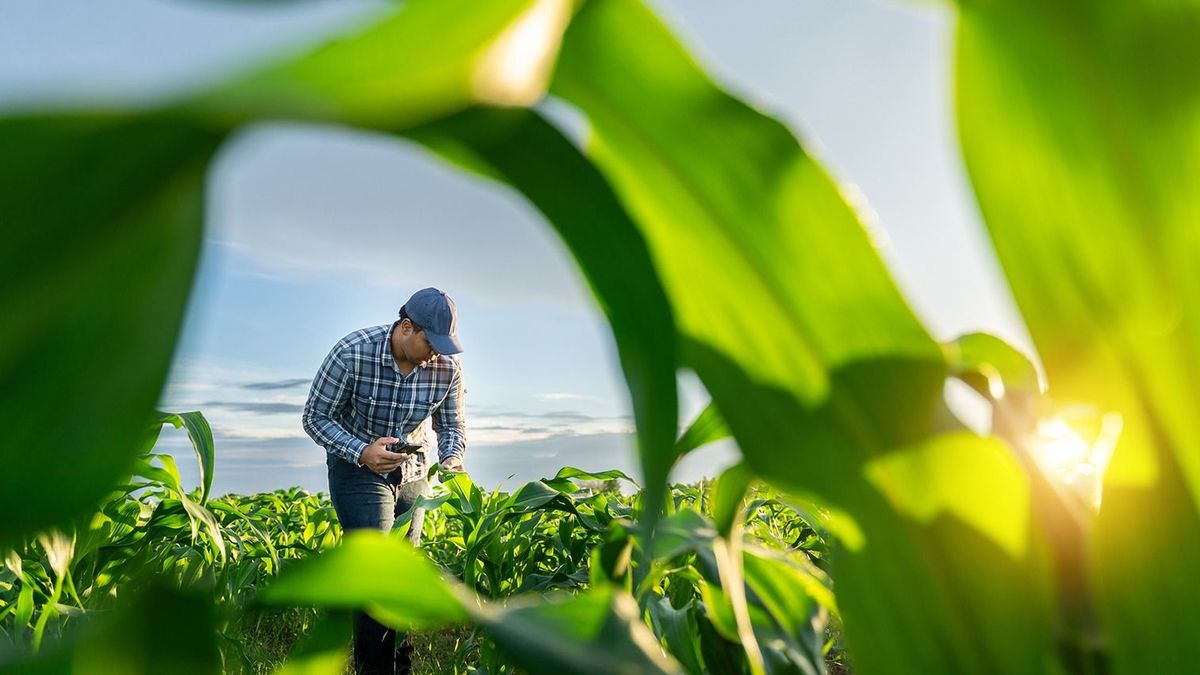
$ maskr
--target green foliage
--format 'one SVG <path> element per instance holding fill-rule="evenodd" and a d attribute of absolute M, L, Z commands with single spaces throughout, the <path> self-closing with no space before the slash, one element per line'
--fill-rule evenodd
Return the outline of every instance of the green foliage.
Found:
<path fill-rule="evenodd" d="M 1196 513 L 1200 478 L 1200 442 L 1196 421 L 1200 319 L 1194 184 L 1200 176 L 1199 79 L 1191 66 L 1200 55 L 1200 5 L 1194 2 L 1102 3 L 963 3 L 958 33 L 958 112 L 965 159 L 996 250 L 1044 364 L 1050 388 L 1057 398 L 1092 404 L 1120 415 L 1122 431 L 1105 480 L 1103 504 L 1083 558 L 1103 616 L 1104 629 L 1092 624 L 1088 641 L 1110 640 L 1113 672 L 1187 672 L 1200 656 L 1200 644 L 1190 637 L 1199 621 L 1200 589 L 1193 572 L 1200 563 L 1200 514 Z M 1139 531 L 1137 546 L 1129 546 L 1129 533 Z"/>
<path fill-rule="evenodd" d="M 639 454 L 648 490 L 647 513 L 657 518 L 663 499 L 659 486 L 665 485 L 674 457 L 667 451 L 674 436 L 677 412 L 675 328 L 670 307 L 641 234 L 599 172 L 561 132 L 532 112 L 475 108 L 445 120 L 410 131 L 408 135 L 451 160 L 477 170 L 520 191 L 553 225 L 574 256 L 612 326 L 636 416 Z"/>
<path fill-rule="evenodd" d="M 304 557 L 333 546 L 340 539 L 340 529 L 328 500 L 296 488 L 247 497 L 229 495 L 201 504 L 204 487 L 212 481 L 213 445 L 203 415 L 193 412 L 180 415 L 163 415 L 148 437 L 157 438 L 159 425 L 178 422 L 187 427 L 197 455 L 202 488 L 186 490 L 171 455 L 149 453 L 135 459 L 133 476 L 107 498 L 85 523 L 67 530 L 53 530 L 21 542 L 6 558 L 0 574 L 0 645 L 7 643 L 8 651 L 37 650 L 46 639 L 57 644 L 61 658 L 79 661 L 92 653 L 88 636 L 113 630 L 103 618 L 115 610 L 121 613 L 149 578 L 161 587 L 191 589 L 188 597 L 178 596 L 181 607 L 203 603 L 204 610 L 195 616 L 200 633 L 216 636 L 220 628 L 224 665 L 249 667 L 251 658 L 232 635 L 259 618 L 250 604 L 262 583 L 279 572 L 282 561 Z M 221 611 L 206 620 L 215 605 Z M 167 606 L 155 612 L 178 611 Z"/>
<path fill-rule="evenodd" d="M 15 651 L 36 650 L 45 637 L 52 646 L 27 667 L 50 670 L 91 657 L 93 635 L 115 630 L 108 615 L 152 577 L 161 588 L 190 588 L 190 599 L 167 594 L 162 602 L 205 603 L 191 630 L 216 635 L 224 670 L 258 672 L 290 651 L 285 672 L 342 672 L 349 633 L 343 610 L 361 607 L 395 628 L 424 630 L 417 639 L 451 623 L 476 628 L 460 636 L 455 655 L 429 654 L 429 660 L 451 658 L 456 668 L 473 662 L 493 672 L 618 672 L 631 668 L 638 672 L 711 671 L 701 651 L 716 648 L 733 673 L 745 668 L 746 655 L 733 633 L 719 639 L 680 634 L 677 625 L 706 626 L 713 636 L 720 635 L 713 618 L 734 612 L 727 597 L 739 597 L 746 620 L 773 645 L 788 641 L 790 648 L 767 650 L 782 671 L 821 672 L 823 654 L 800 648 L 822 641 L 825 613 L 820 604 L 832 602 L 827 576 L 816 566 L 826 555 L 824 543 L 796 511 L 760 487 L 748 505 L 742 500 L 750 477 L 740 465 L 715 486 L 674 486 L 665 534 L 652 541 L 639 518 L 642 496 L 583 486 L 630 478 L 620 471 L 589 472 L 569 466 L 509 493 L 483 493 L 466 474 L 441 473 L 439 486 L 399 519 L 394 535 L 357 531 L 344 542 L 327 498 L 294 488 L 250 496 L 228 495 L 200 504 L 202 489 L 185 490 L 171 455 L 147 453 L 136 462 L 138 473 L 93 516 L 90 528 L 38 536 L 7 556 L 0 590 L 0 631 Z M 802 580 L 783 601 L 804 612 L 788 618 L 760 575 L 748 575 L 743 590 L 729 590 L 738 578 L 721 571 L 733 527 L 747 515 L 764 548 L 745 552 L 748 567 L 782 580 Z M 423 556 L 401 538 L 415 509 L 426 508 Z M 211 437 L 191 432 L 203 484 L 211 484 Z M 207 428 L 202 414 L 160 415 L 163 425 L 188 418 L 191 430 Z M 718 504 L 726 532 L 719 535 L 703 510 Z M 297 605 L 323 608 L 324 616 L 294 609 Z M 545 594 L 550 604 L 532 600 Z"/>
<path fill-rule="evenodd" d="M 1200 439 L 1194 419 L 1200 322 L 1192 185 L 1199 177 L 1198 7 L 1195 2 L 963 1 L 958 11 L 957 104 L 965 158 L 993 241 L 1045 366 L 1045 387 L 1028 359 L 992 337 L 973 335 L 939 347 L 912 313 L 837 186 L 782 124 L 716 87 L 660 21 L 637 0 L 411 1 L 353 34 L 148 110 L 0 115 L 0 216 L 10 235 L 0 254 L 9 281 L 0 300 L 0 460 L 0 547 L 10 547 L 0 578 L 0 628 L 32 672 L 114 666 L 136 673 L 157 667 L 169 649 L 193 649 L 199 670 L 247 666 L 234 636 L 265 610 L 254 601 L 366 609 L 396 626 L 474 625 L 470 662 L 490 670 L 822 672 L 826 611 L 840 618 L 857 670 L 871 672 L 1186 672 L 1196 662 L 1200 563 Z M 443 475 L 443 489 L 419 505 L 429 510 L 427 557 L 380 533 L 340 539 L 328 502 L 300 492 L 210 499 L 215 452 L 203 417 L 153 415 L 175 342 L 200 243 L 204 167 L 228 132 L 259 119 L 319 121 L 401 133 L 523 194 L 561 235 L 611 322 L 636 414 L 644 491 L 634 498 L 582 489 L 580 481 L 623 477 L 567 470 L 509 493 L 484 493 L 465 475 Z M 1121 428 L 1098 515 L 1062 491 L 1033 459 L 1040 422 L 1054 412 L 1050 398 L 1091 404 Z M 690 448 L 731 434 L 745 459 L 710 486 L 667 486 L 669 467 Z M 146 421 L 187 428 L 201 466 L 201 488 L 186 490 L 170 456 L 151 454 Z M 963 378 L 993 405 L 994 437 L 965 432 L 941 400 L 946 377 Z M 330 614 L 295 656 L 294 668 L 338 669 L 343 626 Z M 676 368 L 692 367 L 713 396 L 713 405 L 677 439 Z M 532 107 L 548 89 L 584 116 L 591 133 L 583 150 Z M 63 422 L 88 445 L 61 462 L 46 445 Z M 151 579 L 163 589 L 198 588 L 205 596 L 137 590 Z M 142 625 L 148 612 L 177 616 L 180 624 Z M 202 637 L 180 647 L 176 631 Z"/>
<path fill-rule="evenodd" d="M 187 300 L 201 240 L 203 170 L 223 136 L 170 116 L 80 115 L 0 117 L 0 185 L 0 221 L 5 222 L 5 242 L 0 251 L 5 278 L 0 306 L 0 374 L 0 428 L 6 429 L 0 459 L 7 468 L 0 477 L 0 546 L 10 545 L 23 535 L 52 526 L 64 526 L 91 510 L 128 469 L 163 385 Z M 68 443 L 54 439 L 56 429 L 67 431 Z"/>

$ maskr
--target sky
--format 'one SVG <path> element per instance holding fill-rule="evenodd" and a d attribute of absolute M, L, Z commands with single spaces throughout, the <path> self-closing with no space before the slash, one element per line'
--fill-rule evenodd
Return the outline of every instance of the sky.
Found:
<path fill-rule="evenodd" d="M 426 286 L 440 286 L 457 301 L 467 387 L 468 467 L 478 484 L 511 488 L 568 466 L 636 471 L 630 405 L 606 322 L 555 232 L 516 194 L 451 169 L 419 148 L 395 138 L 326 126 L 262 123 L 239 132 L 223 147 L 209 173 L 206 232 L 201 263 L 161 408 L 174 411 L 200 409 L 212 423 L 217 449 L 216 492 L 255 492 L 293 485 L 326 490 L 324 454 L 300 429 L 300 413 L 312 376 L 335 341 L 356 329 L 390 322 L 411 292 Z M 984 234 L 962 166 L 954 131 L 951 84 L 953 15 L 947 5 L 896 0 L 755 0 L 659 0 L 651 2 L 719 83 L 787 124 L 854 198 L 898 283 L 933 335 L 942 340 L 973 330 L 990 331 L 1029 350 L 1029 342 Z M 390 3 L 371 0 L 241 3 L 194 0 L 0 0 L 0 107 L 32 107 L 75 99 L 152 100 L 218 79 L 259 58 L 303 47 L 367 20 Z M 672 477 L 687 481 L 714 474 L 736 459 L 736 448 L 724 441 L 691 455 Z M 681 375 L 681 426 L 703 407 L 708 397 L 694 375 Z M 197 477 L 183 432 L 164 431 L 159 449 L 179 453 L 185 481 Z"/>

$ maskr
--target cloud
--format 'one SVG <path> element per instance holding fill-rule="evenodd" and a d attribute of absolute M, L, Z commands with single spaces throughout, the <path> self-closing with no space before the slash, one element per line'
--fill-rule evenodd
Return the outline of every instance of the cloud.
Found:
<path fill-rule="evenodd" d="M 555 401 L 574 400 L 600 402 L 600 398 L 595 396 L 589 395 L 560 392 L 551 392 L 547 393 L 541 393 L 533 394 L 531 398 L 542 400 Z"/>
<path fill-rule="evenodd" d="M 592 312 L 595 305 L 574 262 L 550 226 L 519 196 L 447 166 L 415 143 L 356 131 L 277 124 L 248 130 L 226 148 L 213 174 L 210 241 L 226 250 L 250 256 L 268 277 L 289 280 L 331 273 L 350 282 L 388 288 L 420 279 L 510 307 L 513 302 L 550 304 Z M 415 245 L 455 251 L 453 256 L 409 255 Z M 368 246 L 346 247 L 346 240 L 370 242 Z"/>
<path fill-rule="evenodd" d="M 561 433 L 561 431 L 557 431 L 548 427 L 523 427 L 517 426 L 495 425 L 478 426 L 472 425 L 468 427 L 468 432 L 513 432 L 525 434 L 542 434 Z"/>
<path fill-rule="evenodd" d="M 209 401 L 201 405 L 201 409 L 213 409 L 217 408 L 241 412 L 265 415 L 284 414 L 299 416 L 303 410 L 303 405 L 289 402 L 267 401 L 237 401 L 233 402 L 219 401 Z"/>
<path fill-rule="evenodd" d="M 597 416 L 573 410 L 561 410 L 542 412 L 533 412 L 521 410 L 498 410 L 494 408 L 489 408 L 479 417 L 494 418 L 523 419 L 548 420 L 562 422 L 592 422 L 608 420 L 626 420 L 630 419 L 628 415 L 608 416 Z"/>
<path fill-rule="evenodd" d="M 241 388 L 250 390 L 261 391 L 285 389 L 290 389 L 298 387 L 308 387 L 312 382 L 312 378 L 292 378 L 287 379 L 271 381 L 244 383 L 239 385 Z"/>
<path fill-rule="evenodd" d="M 553 411 L 548 413 L 531 414 L 530 417 L 557 420 L 583 422 L 596 420 L 597 418 L 593 416 L 573 411 Z"/>

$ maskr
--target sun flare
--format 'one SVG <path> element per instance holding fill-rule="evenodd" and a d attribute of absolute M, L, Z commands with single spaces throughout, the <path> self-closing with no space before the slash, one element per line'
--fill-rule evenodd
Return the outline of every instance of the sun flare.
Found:
<path fill-rule="evenodd" d="M 1102 480 L 1123 424 L 1121 415 L 1111 411 L 1100 418 L 1098 430 L 1092 434 L 1081 433 L 1077 427 L 1081 414 L 1061 414 L 1039 421 L 1034 439 L 1029 445 L 1033 456 L 1041 470 L 1051 479 L 1074 492 L 1086 503 L 1096 510 L 1100 507 L 1102 493 Z"/>

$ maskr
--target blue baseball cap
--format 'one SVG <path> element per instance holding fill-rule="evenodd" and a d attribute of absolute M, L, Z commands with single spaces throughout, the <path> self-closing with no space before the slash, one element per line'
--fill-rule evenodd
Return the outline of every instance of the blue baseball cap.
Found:
<path fill-rule="evenodd" d="M 418 291 L 412 295 L 402 308 L 412 322 L 425 331 L 426 337 L 432 347 L 437 353 L 445 355 L 461 353 L 463 349 L 456 335 L 457 316 L 455 303 L 446 293 L 436 288 L 430 287 Z"/>

